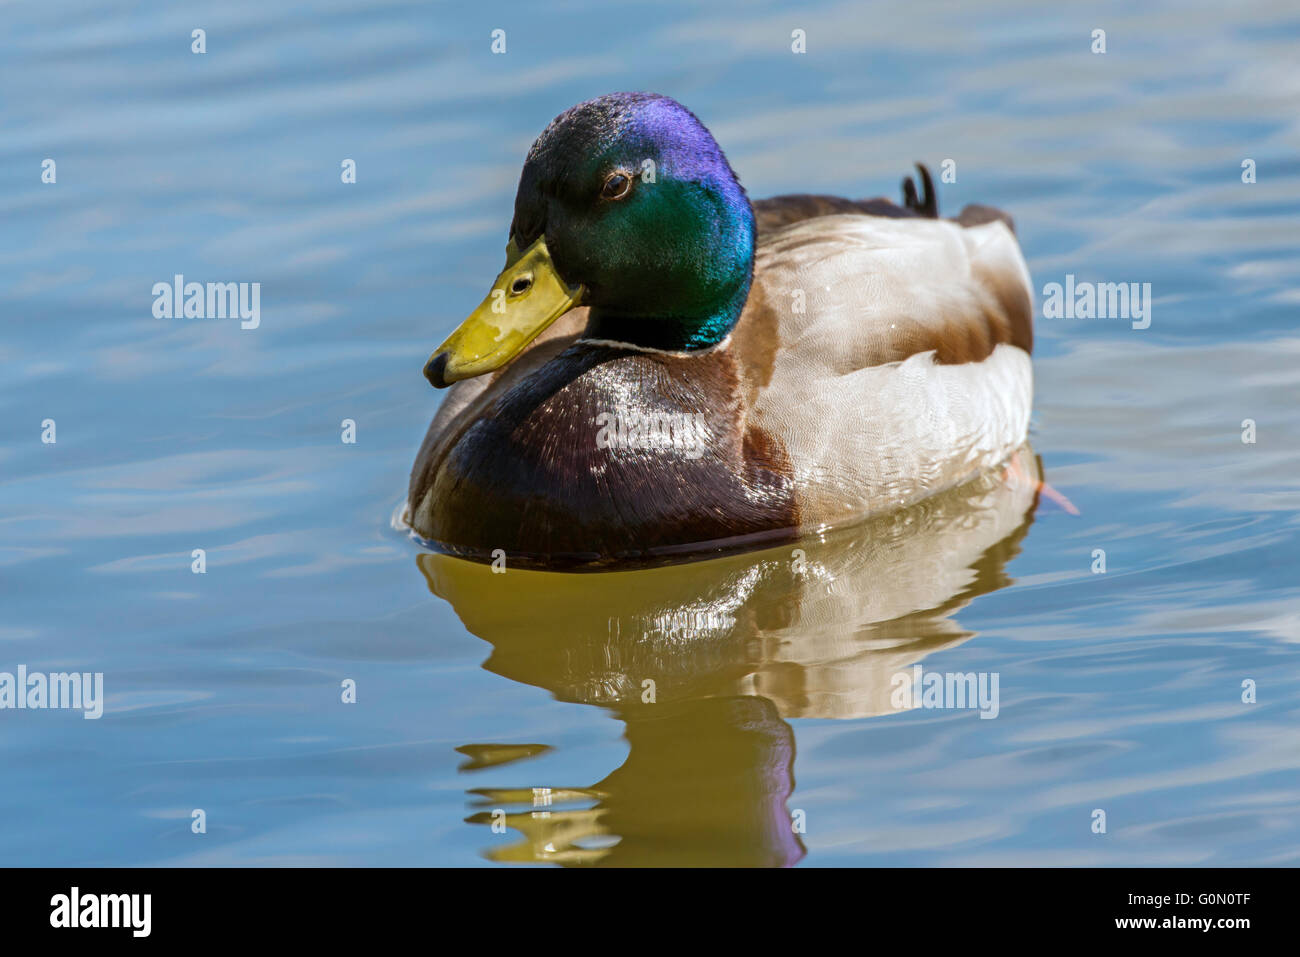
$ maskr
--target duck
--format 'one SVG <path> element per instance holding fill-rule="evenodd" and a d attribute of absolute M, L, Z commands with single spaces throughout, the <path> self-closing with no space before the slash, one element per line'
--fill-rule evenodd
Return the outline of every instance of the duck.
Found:
<path fill-rule="evenodd" d="M 412 533 L 437 552 L 497 566 L 582 571 L 662 565 L 781 545 L 911 505 L 1009 462 L 1027 437 L 1032 401 L 1033 289 L 1010 215 L 989 206 L 968 205 L 954 218 L 940 218 L 933 179 L 924 164 L 902 182 L 902 202 L 802 194 L 751 201 L 713 135 L 687 107 L 660 93 L 626 92 L 596 97 L 560 113 L 527 152 L 517 189 L 504 266 L 484 300 L 432 353 L 422 369 L 430 385 L 447 391 L 425 435 L 411 472 L 405 517 Z"/>

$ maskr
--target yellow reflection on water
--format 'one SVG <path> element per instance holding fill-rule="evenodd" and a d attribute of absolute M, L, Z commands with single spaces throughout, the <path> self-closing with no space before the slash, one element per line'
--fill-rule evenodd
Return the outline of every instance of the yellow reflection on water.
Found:
<path fill-rule="evenodd" d="M 794 734 L 786 718 L 858 719 L 894 712 L 891 679 L 934 652 L 973 638 L 952 616 L 974 598 L 1010 583 L 1003 570 L 1029 529 L 1037 499 L 1038 461 L 1026 445 L 1007 474 L 990 474 L 910 508 L 779 548 L 687 564 L 635 571 L 576 574 L 493 568 L 429 552 L 416 559 L 433 593 L 451 604 L 468 630 L 493 646 L 484 668 L 509 679 L 547 689 L 558 699 L 606 707 L 624 722 L 629 754 L 623 764 L 591 787 L 546 784 L 471 790 L 472 823 L 516 830 L 524 839 L 508 845 L 499 837 L 483 852 L 490 860 L 578 865 L 790 865 L 804 856 L 800 820 L 786 806 L 794 785 Z M 461 770 L 506 764 L 545 751 L 545 745 L 466 744 L 460 750 L 472 758 Z"/>

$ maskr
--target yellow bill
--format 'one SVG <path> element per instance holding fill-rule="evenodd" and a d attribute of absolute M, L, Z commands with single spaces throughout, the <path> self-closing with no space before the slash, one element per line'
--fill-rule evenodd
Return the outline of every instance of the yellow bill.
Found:
<path fill-rule="evenodd" d="M 434 351 L 424 369 L 425 377 L 437 388 L 502 368 L 522 351 L 544 330 L 563 314 L 581 303 L 586 290 L 582 285 L 569 286 L 561 279 L 552 262 L 543 236 L 521 253 L 512 238 L 507 249 L 507 263 L 489 294 L 475 311 Z"/>

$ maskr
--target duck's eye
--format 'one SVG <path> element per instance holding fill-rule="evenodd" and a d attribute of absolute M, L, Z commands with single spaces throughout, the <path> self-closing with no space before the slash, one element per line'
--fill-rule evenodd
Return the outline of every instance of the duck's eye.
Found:
<path fill-rule="evenodd" d="M 510 294 L 514 296 L 520 295 L 527 291 L 531 286 L 533 282 L 532 274 L 526 274 L 515 278 L 511 284 L 510 289 Z"/>
<path fill-rule="evenodd" d="M 615 171 L 606 178 L 601 193 L 602 198 L 610 200 L 617 200 L 626 196 L 631 189 L 631 178 L 624 171 Z"/>

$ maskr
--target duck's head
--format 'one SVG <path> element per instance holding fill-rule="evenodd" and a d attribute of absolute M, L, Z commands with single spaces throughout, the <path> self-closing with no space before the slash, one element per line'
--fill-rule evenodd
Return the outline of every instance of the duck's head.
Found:
<path fill-rule="evenodd" d="M 739 317 L 751 283 L 755 227 L 749 200 L 711 134 L 688 110 L 667 96 L 621 92 L 576 105 L 555 119 L 532 146 L 520 177 L 505 266 L 485 300 L 431 356 L 424 374 L 437 387 L 502 368 L 563 313 L 581 304 L 591 308 L 585 337 L 680 353 L 706 349 L 724 340 Z"/>

